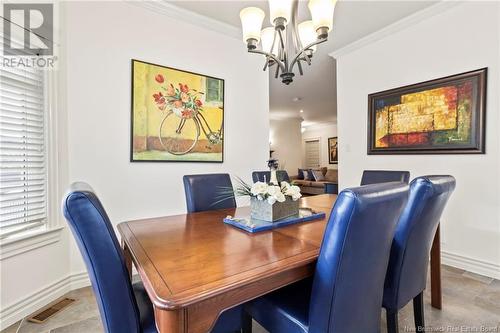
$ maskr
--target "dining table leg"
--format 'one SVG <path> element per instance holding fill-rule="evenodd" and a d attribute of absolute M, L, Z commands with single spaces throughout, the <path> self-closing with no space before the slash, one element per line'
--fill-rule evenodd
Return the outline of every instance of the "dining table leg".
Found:
<path fill-rule="evenodd" d="M 133 277 L 132 276 L 132 257 L 129 249 L 125 242 L 124 243 L 122 239 L 121 244 L 125 262 L 125 265 L 127 269 L 129 274 L 129 278 Z"/>
<path fill-rule="evenodd" d="M 438 225 L 433 242 L 431 250 L 430 260 L 431 290 L 431 306 L 438 309 L 442 309 L 442 304 L 441 271 L 441 261 L 440 238 L 440 225 Z"/>

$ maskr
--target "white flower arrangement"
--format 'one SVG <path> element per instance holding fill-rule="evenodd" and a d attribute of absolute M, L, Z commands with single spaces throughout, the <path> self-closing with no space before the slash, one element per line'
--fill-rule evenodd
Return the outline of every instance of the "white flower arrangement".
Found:
<path fill-rule="evenodd" d="M 263 182 L 256 182 L 251 186 L 249 195 L 256 198 L 261 201 L 266 200 L 272 206 L 275 202 L 282 202 L 286 201 L 286 196 L 292 197 L 293 202 L 297 200 L 302 196 L 300 192 L 300 187 L 292 185 L 286 182 L 281 182 L 280 186 L 272 184 L 268 184 Z"/>
<path fill-rule="evenodd" d="M 259 182 L 261 181 L 256 182 L 252 185 L 250 185 L 239 178 L 235 177 L 237 184 L 234 188 L 227 188 L 223 187 L 219 189 L 218 194 L 216 198 L 219 199 L 216 203 L 226 200 L 229 198 L 249 196 L 260 201 L 267 201 L 268 204 L 272 205 L 277 202 L 281 203 L 286 201 L 287 197 L 290 197 L 293 201 L 297 201 L 301 196 L 300 187 L 291 184 L 287 182 L 283 181 L 278 185 L 271 183 Z"/>

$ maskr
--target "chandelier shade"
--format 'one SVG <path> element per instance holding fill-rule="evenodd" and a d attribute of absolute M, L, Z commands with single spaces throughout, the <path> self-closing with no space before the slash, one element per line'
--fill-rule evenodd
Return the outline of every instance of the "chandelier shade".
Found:
<path fill-rule="evenodd" d="M 301 22 L 298 26 L 299 35 L 302 45 L 308 45 L 315 42 L 317 38 L 316 32 L 312 20 Z M 310 48 L 314 54 L 318 46 L 315 45 Z"/>
<path fill-rule="evenodd" d="M 322 28 L 326 28 L 331 31 L 333 24 L 333 16 L 336 0 L 309 0 L 308 7 L 311 13 L 312 20 L 314 25 L 314 29 L 317 30 Z"/>
<path fill-rule="evenodd" d="M 278 43 L 275 43 L 274 48 L 273 45 L 275 31 L 274 27 L 267 27 L 261 31 L 261 40 L 262 50 L 268 53 L 270 53 L 277 57 L 278 54 Z"/>
<path fill-rule="evenodd" d="M 269 0 L 270 23 L 275 26 L 283 24 L 283 28 L 290 22 L 292 11 L 292 6 L 293 0 Z"/>
<path fill-rule="evenodd" d="M 258 43 L 260 41 L 262 24 L 265 16 L 264 10 L 256 7 L 247 7 L 240 11 L 240 18 L 242 23 L 243 41 L 247 44 L 250 40 L 254 43 Z"/>

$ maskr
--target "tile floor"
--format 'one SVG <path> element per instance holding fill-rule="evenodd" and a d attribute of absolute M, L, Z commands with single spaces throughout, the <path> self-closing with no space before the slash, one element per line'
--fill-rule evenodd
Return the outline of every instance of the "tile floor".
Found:
<path fill-rule="evenodd" d="M 447 266 L 443 266 L 443 303 L 444 309 L 440 311 L 430 307 L 430 289 L 426 290 L 425 297 L 425 309 L 426 323 L 430 332 L 479 332 L 500 333 L 500 281 Z M 19 333 L 96 333 L 103 332 L 95 300 L 91 289 L 88 287 L 70 292 L 66 296 L 78 299 L 78 300 L 43 324 L 36 324 L 23 321 L 20 327 L 18 322 L 0 333 L 16 333 L 17 328 Z M 410 303 L 400 313 L 399 324 L 400 332 L 414 332 L 412 303 Z M 254 322 L 254 333 L 265 333 L 266 331 Z M 386 332 L 385 325 L 385 313 L 381 311 L 382 320 L 381 325 L 381 332 Z"/>

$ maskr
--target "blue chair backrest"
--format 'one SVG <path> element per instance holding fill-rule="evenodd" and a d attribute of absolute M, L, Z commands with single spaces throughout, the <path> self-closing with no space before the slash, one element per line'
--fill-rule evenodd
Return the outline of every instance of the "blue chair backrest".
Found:
<path fill-rule="evenodd" d="M 252 172 L 252 179 L 254 183 L 258 181 L 262 182 L 266 182 L 266 183 L 270 181 L 270 171 L 256 171 Z M 290 182 L 290 179 L 288 174 L 286 170 L 277 170 L 276 174 L 278 182 L 283 182 L 281 181 Z"/>
<path fill-rule="evenodd" d="M 410 183 L 409 182 L 410 174 L 408 171 L 397 171 L 375 170 L 364 170 L 363 173 L 360 185 L 365 185 L 382 183 L 387 182 L 395 182 L 393 181 L 402 182 L 406 184 Z"/>
<path fill-rule="evenodd" d="M 190 213 L 202 211 L 229 208 L 236 208 L 236 202 L 234 196 L 230 197 L 227 194 L 229 190 L 233 188 L 229 174 L 199 174 L 197 175 L 185 175 L 183 178 L 187 208 L 187 211 Z"/>
<path fill-rule="evenodd" d="M 63 201 L 63 213 L 69 225 L 84 260 L 96 298 L 101 317 L 105 331 L 109 333 L 128 332 L 140 332 L 139 313 L 132 287 L 121 249 L 109 219 L 103 207 L 91 187 L 85 183 L 73 183 Z"/>
<path fill-rule="evenodd" d="M 401 183 L 386 183 L 347 189 L 340 193 L 332 210 L 325 232 L 315 272 L 309 310 L 310 333 L 362 333 L 380 332 L 380 311 L 382 303 L 384 281 L 392 241 L 397 221 L 408 199 L 408 185 Z"/>
<path fill-rule="evenodd" d="M 391 250 L 391 255 L 385 284 L 384 307 L 391 309 L 398 309 L 425 289 L 430 251 L 435 233 L 445 206 L 456 185 L 454 177 L 450 176 L 425 176 L 414 179 L 410 185 L 410 196 L 406 207 L 398 222 Z"/>

